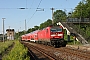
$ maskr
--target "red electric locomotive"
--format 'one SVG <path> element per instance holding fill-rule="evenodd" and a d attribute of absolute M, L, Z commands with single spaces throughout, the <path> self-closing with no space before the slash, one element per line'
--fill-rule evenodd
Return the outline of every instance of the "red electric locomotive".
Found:
<path fill-rule="evenodd" d="M 65 41 L 64 40 L 64 34 L 62 26 L 49 26 L 51 27 L 47 27 L 42 30 L 41 29 L 38 33 L 38 40 L 41 44 L 42 41 L 42 43 L 51 45 L 55 47 L 64 46 L 65 47 L 67 42 Z"/>

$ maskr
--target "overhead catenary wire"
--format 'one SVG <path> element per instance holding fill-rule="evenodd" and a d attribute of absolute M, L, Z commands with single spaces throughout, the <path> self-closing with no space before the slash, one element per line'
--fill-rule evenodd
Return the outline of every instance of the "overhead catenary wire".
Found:
<path fill-rule="evenodd" d="M 26 9 L 27 7 L 27 0 L 26 1 Z"/>
<path fill-rule="evenodd" d="M 35 11 L 27 22 L 28 23 L 30 21 L 37 11 Z"/>
<path fill-rule="evenodd" d="M 26 22 L 28 23 L 35 14 L 37 11 L 38 10 L 35 10 L 35 11 L 30 18 L 31 19 Z M 38 9 L 42 1 L 43 0 L 40 0 L 40 1 L 36 9 L 37 9 Z"/>
<path fill-rule="evenodd" d="M 32 6 L 35 0 L 33 0 L 33 1 L 30 7 Z"/>
<path fill-rule="evenodd" d="M 43 8 L 45 7 L 41 8 L 29 8 L 21 7 L 19 8 L 0 8 L 1 9 L 51 9 L 49 8 Z M 75 9 L 71 7 L 71 8 L 66 7 L 68 8 L 61 8 L 55 7 L 55 9 Z"/>
<path fill-rule="evenodd" d="M 43 0 L 40 0 L 39 4 L 38 4 L 37 8 L 29 8 L 27 6 L 27 2 L 29 1 L 26 0 L 26 7 L 14 8 L 10 8 L 4 7 L 6 8 L 0 8 L 1 9 L 37 9 L 40 5 L 42 1 Z M 61 9 L 72 9 L 70 8 L 60 8 Z M 32 6 L 35 0 L 33 0 L 31 6 L 30 7 Z M 51 9 L 49 8 L 43 8 L 44 9 Z M 59 8 L 55 8 L 55 9 L 59 9 Z M 67 1 L 68 0 L 66 0 L 66 1 Z M 41 9 L 42 9 L 42 8 L 41 8 Z"/>
<path fill-rule="evenodd" d="M 33 4 L 35 0 L 33 0 L 31 5 L 30 5 L 30 9 L 37 9 L 35 8 L 31 8 L 32 5 L 33 7 Z M 28 11 L 28 13 L 26 17 L 27 19 L 28 16 L 30 11 Z M 32 18 L 31 16 L 30 20 Z M 28 9 L 28 8 L 27 7 L 27 9 Z"/>
<path fill-rule="evenodd" d="M 40 5 L 42 0 L 40 0 L 39 5 L 38 4 L 37 9 Z"/>

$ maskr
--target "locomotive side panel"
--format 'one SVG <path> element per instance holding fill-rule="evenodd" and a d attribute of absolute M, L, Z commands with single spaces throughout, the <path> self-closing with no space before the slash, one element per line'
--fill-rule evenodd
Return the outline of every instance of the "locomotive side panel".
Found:
<path fill-rule="evenodd" d="M 50 41 L 50 27 L 47 27 L 45 33 L 46 31 L 46 40 Z"/>
<path fill-rule="evenodd" d="M 50 29 L 46 28 L 42 30 L 38 33 L 38 39 L 41 41 L 50 42 Z"/>

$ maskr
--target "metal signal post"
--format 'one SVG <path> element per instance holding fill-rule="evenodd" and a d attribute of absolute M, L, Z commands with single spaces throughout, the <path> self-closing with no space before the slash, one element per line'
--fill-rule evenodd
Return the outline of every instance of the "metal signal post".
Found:
<path fill-rule="evenodd" d="M 3 43 L 4 41 L 4 19 L 6 18 L 2 18 L 3 20 Z"/>

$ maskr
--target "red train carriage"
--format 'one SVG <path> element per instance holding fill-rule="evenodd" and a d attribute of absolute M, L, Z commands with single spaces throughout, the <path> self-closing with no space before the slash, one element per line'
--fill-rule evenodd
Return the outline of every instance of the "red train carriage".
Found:
<path fill-rule="evenodd" d="M 25 41 L 26 40 L 26 36 L 24 35 L 22 35 L 21 38 L 22 41 Z"/>
<path fill-rule="evenodd" d="M 31 40 L 29 41 L 37 42 L 38 40 L 38 34 L 39 30 L 37 30 L 31 33 Z"/>
<path fill-rule="evenodd" d="M 33 33 L 34 37 L 34 40 L 37 41 L 38 41 L 38 32 L 41 30 L 38 30 L 34 31 L 34 35 Z"/>
<path fill-rule="evenodd" d="M 28 34 L 22 35 L 21 38 L 22 41 L 30 41 L 31 39 L 31 34 L 29 32 Z"/>
<path fill-rule="evenodd" d="M 26 37 L 26 41 L 30 41 L 31 39 L 31 33 L 25 35 Z"/>
<path fill-rule="evenodd" d="M 35 31 L 21 36 L 21 40 L 27 41 L 31 41 L 35 42 L 38 41 L 38 35 L 37 37 L 38 33 L 39 30 L 37 30 Z"/>
<path fill-rule="evenodd" d="M 25 34 L 26 40 L 27 41 L 35 41 L 34 38 L 34 32 L 30 32 L 32 33 Z"/>
<path fill-rule="evenodd" d="M 23 35 L 20 37 L 22 41 L 23 39 L 24 41 L 24 35 Z"/>

